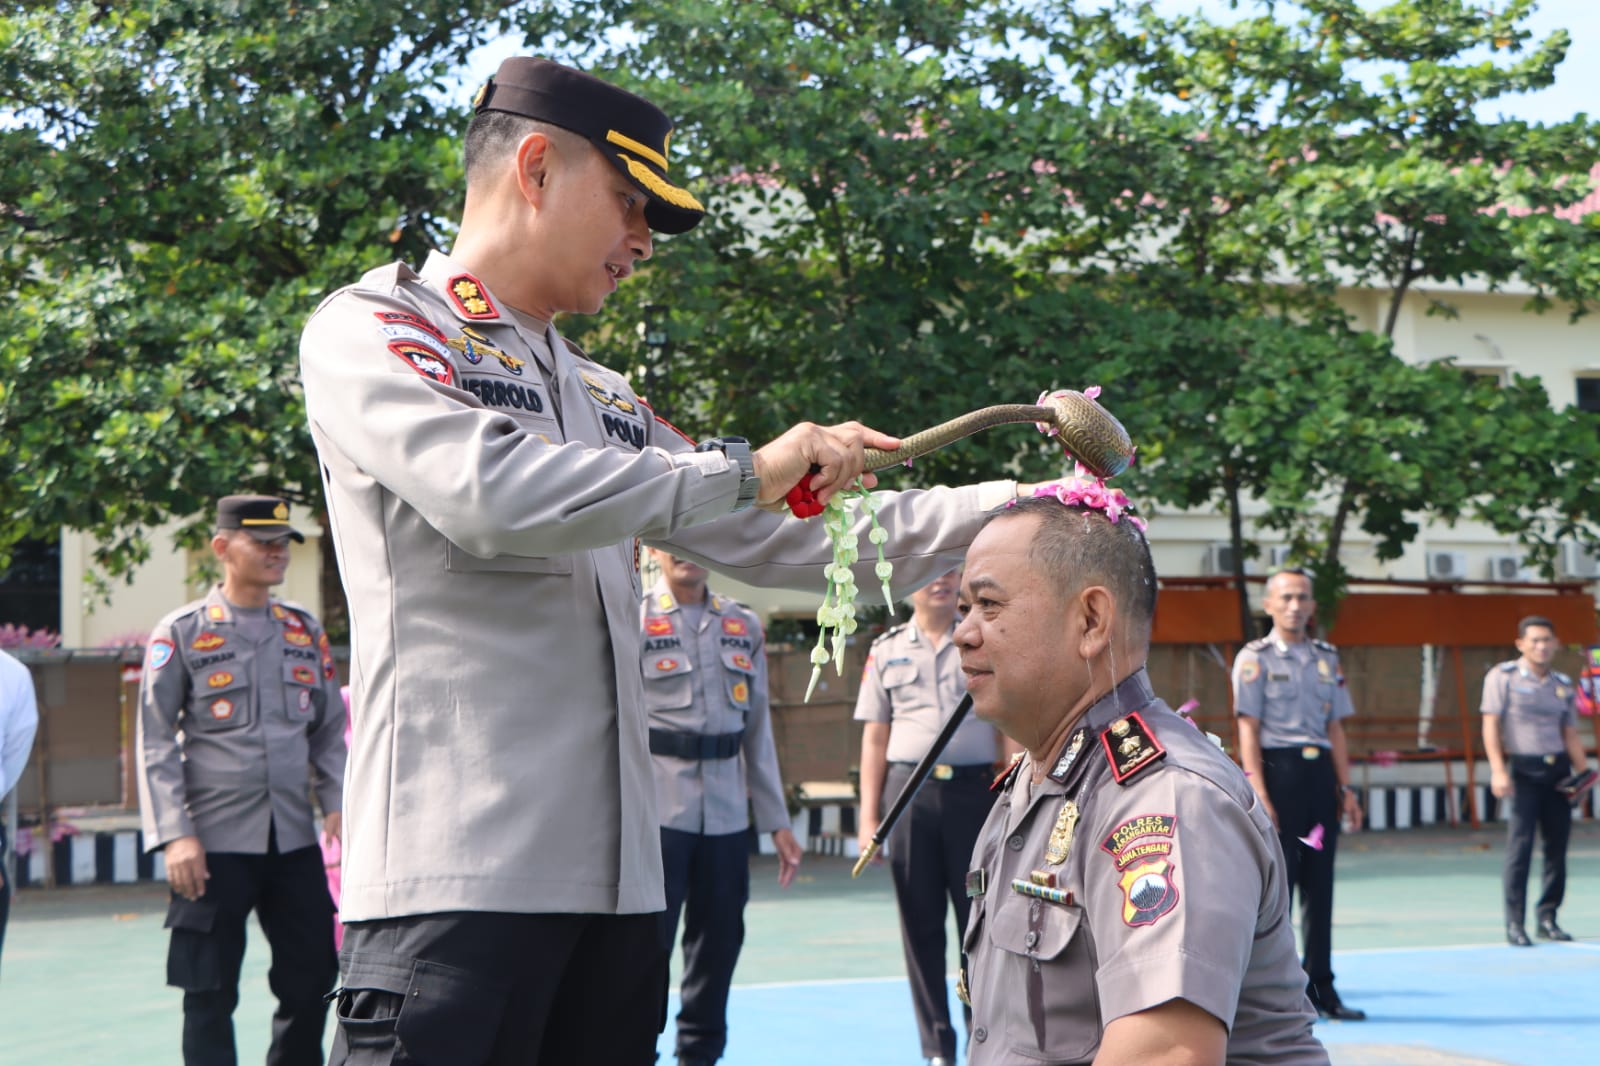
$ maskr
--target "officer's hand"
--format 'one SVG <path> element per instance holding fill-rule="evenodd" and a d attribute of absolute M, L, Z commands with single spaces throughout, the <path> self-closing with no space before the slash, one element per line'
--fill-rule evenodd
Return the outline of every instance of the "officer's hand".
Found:
<path fill-rule="evenodd" d="M 854 421 L 830 427 L 807 423 L 798 424 L 753 454 L 755 473 L 761 478 L 761 489 L 756 502 L 763 509 L 775 512 L 784 511 L 784 496 L 803 480 L 823 505 L 838 491 L 853 486 L 859 476 L 869 488 L 877 484 L 875 476 L 865 470 L 864 448 L 870 447 L 893 451 L 901 445 L 899 439 L 877 432 Z M 821 469 L 813 475 L 813 466 Z"/>
<path fill-rule="evenodd" d="M 801 862 L 803 852 L 792 830 L 788 828 L 781 828 L 773 832 L 772 837 L 780 862 L 778 881 L 781 888 L 787 888 L 793 882 Z"/>
<path fill-rule="evenodd" d="M 1344 828 L 1350 832 L 1359 829 L 1362 824 L 1362 809 L 1354 789 L 1348 789 L 1343 793 L 1342 808 L 1342 820 Z"/>
<path fill-rule="evenodd" d="M 193 902 L 204 895 L 206 881 L 209 877 L 205 859 L 205 850 L 198 837 L 191 835 L 178 838 L 166 844 L 163 850 L 168 882 L 175 893 Z"/>
<path fill-rule="evenodd" d="M 322 834 L 324 841 L 338 841 L 342 843 L 342 824 L 341 811 L 324 814 Z"/>
<path fill-rule="evenodd" d="M 871 821 L 860 819 L 858 814 L 858 845 L 860 854 L 865 854 L 871 845 L 874 837 L 879 827 L 879 822 L 875 820 Z M 885 859 L 881 847 L 873 856 L 869 865 L 881 865 Z"/>
<path fill-rule="evenodd" d="M 1505 798 L 1511 795 L 1513 790 L 1509 773 L 1503 770 L 1497 770 L 1491 772 L 1491 791 L 1496 798 Z"/>

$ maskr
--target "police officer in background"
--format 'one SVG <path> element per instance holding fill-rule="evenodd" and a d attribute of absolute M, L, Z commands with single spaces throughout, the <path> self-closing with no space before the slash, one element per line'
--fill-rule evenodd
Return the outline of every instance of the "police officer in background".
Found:
<path fill-rule="evenodd" d="M 997 513 L 967 554 L 956 642 L 976 713 L 1027 749 L 1005 780 L 980 837 L 967 887 L 974 902 L 965 933 L 963 983 L 972 1001 L 971 1066 L 1009 1066 L 1020 1063 L 1239 1063 L 1326 1066 L 1329 1057 L 1314 1036 L 1273 826 L 1241 773 L 1213 741 L 1156 699 L 1145 671 L 1157 583 L 1147 543 L 1134 518 L 1039 496 Z"/>
<path fill-rule="evenodd" d="M 1481 704 L 1484 747 L 1491 769 L 1491 790 L 1498 799 L 1511 798 L 1503 881 L 1507 941 L 1514 946 L 1532 946 L 1525 929 L 1525 902 L 1534 833 L 1537 827 L 1543 846 L 1542 890 L 1536 906 L 1538 936 L 1562 942 L 1573 938 L 1558 926 L 1555 916 L 1564 898 L 1567 850 L 1572 813 L 1569 797 L 1556 784 L 1575 770 L 1588 769 L 1587 755 L 1578 733 L 1573 682 L 1568 676 L 1549 667 L 1560 647 L 1551 621 L 1540 615 L 1521 618 L 1515 643 L 1520 658 L 1495 665 L 1485 677 Z"/>
<path fill-rule="evenodd" d="M 760 619 L 741 604 L 708 591 L 706 568 L 653 547 L 649 553 L 662 575 L 642 600 L 641 664 L 660 819 L 667 910 L 662 915 L 663 944 L 669 955 L 675 943 L 680 913 L 684 918 L 684 957 L 676 1047 L 679 1066 L 709 1066 L 722 1056 L 727 1040 L 726 1008 L 732 977 L 744 936 L 743 912 L 749 896 L 749 824 L 752 805 L 757 831 L 770 833 L 779 859 L 779 885 L 788 888 L 799 868 L 802 852 L 791 828 L 771 727 L 764 639 Z"/>
<path fill-rule="evenodd" d="M 1308 628 L 1316 612 L 1310 575 L 1301 569 L 1274 572 L 1267 581 L 1263 607 L 1275 625 L 1267 637 L 1249 643 L 1237 654 L 1232 675 L 1235 712 L 1238 717 L 1240 758 L 1249 780 L 1277 827 L 1289 886 L 1299 894 L 1307 991 L 1321 1018 L 1363 1021 L 1365 1012 L 1345 1005 L 1335 989 L 1331 960 L 1331 935 L 1336 848 L 1342 821 L 1359 827 L 1363 813 L 1350 781 L 1347 745 L 1342 721 L 1354 713 L 1336 648 L 1329 643 L 1308 637 Z"/>
<path fill-rule="evenodd" d="M 6 798 L 15 788 L 27 764 L 38 725 L 37 703 L 30 669 L 3 651 L 0 651 L 0 950 L 3 948 L 12 890 L 7 868 L 12 864 L 8 855 L 8 842 L 4 815 Z"/>
<path fill-rule="evenodd" d="M 321 1066 L 326 1001 L 336 976 L 330 900 L 309 797 L 315 793 L 326 835 L 340 835 L 345 716 L 329 642 L 318 621 L 305 609 L 269 593 L 284 580 L 291 540 L 305 540 L 289 523 L 286 502 L 276 497 L 242 495 L 221 498 L 211 548 L 222 566 L 223 582 L 204 597 L 165 616 L 152 631 L 143 673 L 137 724 L 138 784 L 145 847 L 162 851 L 172 894 L 166 926 L 171 929 L 167 983 L 184 990 L 183 1056 L 186 1066 L 231 1066 L 236 1061 L 233 1024 L 248 916 L 254 909 L 272 951 L 268 982 L 276 999 L 268 1066 Z"/>
<path fill-rule="evenodd" d="M 980 830 L 994 799 L 988 788 L 1001 745 L 994 727 L 970 715 L 955 733 L 937 765 L 886 841 L 900 918 L 902 940 L 922 1051 L 931 1066 L 948 1066 L 956 1061 L 956 1038 L 951 1019 L 947 989 L 946 921 L 948 908 L 954 908 L 958 930 L 965 927 L 969 908 L 964 877 Z M 958 650 L 952 641 L 961 572 L 956 568 L 911 594 L 914 615 L 909 622 L 892 628 L 873 643 L 863 674 L 854 715 L 863 725 L 860 765 L 861 808 L 857 834 L 864 850 L 877 831 L 885 804 L 894 800 L 966 692 Z"/>

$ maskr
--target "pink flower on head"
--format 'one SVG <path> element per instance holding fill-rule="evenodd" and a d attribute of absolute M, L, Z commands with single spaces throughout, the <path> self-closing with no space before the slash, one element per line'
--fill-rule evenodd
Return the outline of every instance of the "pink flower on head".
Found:
<path fill-rule="evenodd" d="M 1100 386 L 1090 386 L 1083 390 L 1083 394 L 1087 399 L 1094 400 L 1098 398 L 1102 391 Z"/>
<path fill-rule="evenodd" d="M 1042 392 L 1033 406 L 1044 406 L 1049 399 L 1068 395 L 1071 390 L 1062 390 L 1058 390 Z M 1049 437 L 1059 436 L 1059 429 L 1055 425 L 1040 422 L 1035 424 L 1041 433 Z M 1090 386 L 1083 390 L 1082 395 L 1091 400 L 1095 399 L 1101 394 L 1102 390 L 1100 386 Z"/>

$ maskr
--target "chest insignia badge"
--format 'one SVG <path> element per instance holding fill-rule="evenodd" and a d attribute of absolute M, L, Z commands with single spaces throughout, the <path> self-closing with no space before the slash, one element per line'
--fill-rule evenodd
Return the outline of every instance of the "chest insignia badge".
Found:
<path fill-rule="evenodd" d="M 1046 864 L 1055 866 L 1062 864 L 1068 856 L 1079 814 L 1079 808 L 1075 801 L 1069 799 L 1063 804 L 1049 838 L 1045 856 Z"/>

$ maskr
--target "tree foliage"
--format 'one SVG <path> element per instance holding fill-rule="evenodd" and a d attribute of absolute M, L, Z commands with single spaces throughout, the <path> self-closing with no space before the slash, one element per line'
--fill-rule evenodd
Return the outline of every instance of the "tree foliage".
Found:
<path fill-rule="evenodd" d="M 63 525 L 95 532 L 112 572 L 140 556 L 139 529 L 238 489 L 271 489 L 317 506 L 319 486 L 294 379 L 296 333 L 318 298 L 377 264 L 447 245 L 459 200 L 466 57 L 485 40 L 574 62 L 653 98 L 679 120 L 673 163 L 713 210 L 697 231 L 670 239 L 599 317 L 562 324 L 601 359 L 628 370 L 687 431 L 770 437 L 797 419 L 853 419 L 907 433 L 982 404 L 1030 400 L 1042 389 L 1100 384 L 1142 448 L 1136 489 L 1165 504 L 1226 511 L 1244 547 L 1243 501 L 1265 501 L 1259 522 L 1322 559 L 1327 591 L 1338 591 L 1343 530 L 1354 521 L 1391 557 L 1430 519 L 1480 518 L 1535 545 L 1593 529 L 1600 502 L 1576 470 L 1595 459 L 1593 429 L 1550 407 L 1536 381 L 1484 390 L 1445 365 L 1409 366 L 1392 355 L 1393 315 L 1366 329 L 1337 304 L 1341 285 L 1382 288 L 1396 309 L 1420 287 L 1455 283 L 1532 285 L 1535 301 L 1585 310 L 1596 289 L 1594 226 L 1555 213 L 1583 194 L 1600 142 L 1585 116 L 1552 127 L 1481 117 L 1500 96 L 1549 84 L 1568 42 L 1529 39 L 1526 0 L 1489 12 L 1462 0 L 1261 2 L 1222 20 L 1160 16 L 1148 4 L 1018 0 L 827 1 L 569 0 L 558 5 L 407 0 L 384 6 L 244 0 L 157 0 L 135 7 L 89 2 L 9 3 L 0 19 L 0 272 L 12 297 L 0 314 L 0 453 L 18 474 L 0 487 L 0 545 Z M 1060 455 L 1022 428 L 994 431 L 885 479 L 892 484 L 1060 472 Z M 652 316 L 667 327 L 670 346 L 649 350 L 634 328 Z M 1518 500 L 1548 501 L 1532 520 Z"/>

